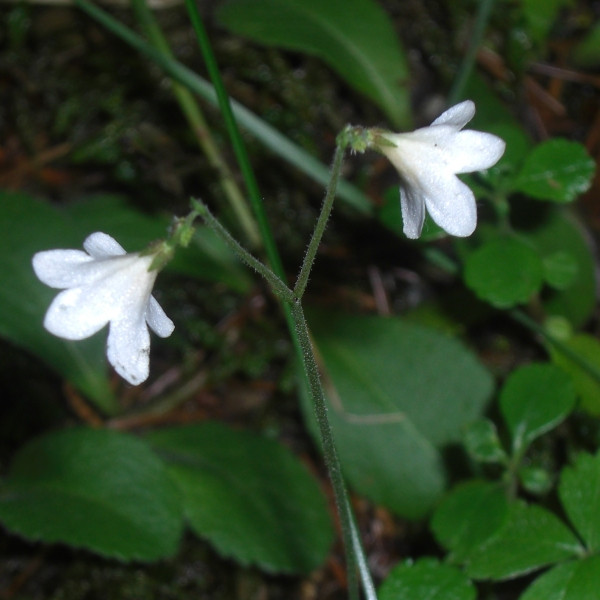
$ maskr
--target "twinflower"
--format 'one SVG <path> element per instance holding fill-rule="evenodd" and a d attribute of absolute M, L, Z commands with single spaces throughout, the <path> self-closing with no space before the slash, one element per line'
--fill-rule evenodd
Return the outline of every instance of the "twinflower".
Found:
<path fill-rule="evenodd" d="M 404 234 L 413 239 L 420 237 L 427 210 L 435 222 L 448 233 L 455 236 L 466 237 L 473 233 L 477 222 L 476 202 L 473 193 L 468 186 L 459 180 L 456 174 L 473 172 L 491 167 L 500 159 L 505 149 L 505 142 L 495 135 L 472 130 L 461 130 L 475 115 L 475 104 L 469 99 L 448 109 L 429 126 L 406 133 L 393 133 L 381 132 L 376 138 L 376 146 L 395 166 L 401 177 L 400 192 Z"/>
<path fill-rule="evenodd" d="M 148 326 L 161 337 L 168 337 L 174 329 L 173 322 L 169 319 L 151 293 L 158 271 L 150 268 L 156 257 L 155 253 L 127 253 L 113 238 L 106 234 L 99 232 L 89 235 L 83 245 L 85 251 L 70 249 L 59 249 L 44 251 L 35 254 L 32 261 L 34 270 L 38 278 L 48 286 L 64 290 L 56 296 L 45 315 L 44 326 L 52 334 L 70 340 L 80 340 L 93 335 L 109 323 L 107 346 L 107 357 L 119 375 L 133 385 L 141 384 L 149 375 L 150 336 Z"/>

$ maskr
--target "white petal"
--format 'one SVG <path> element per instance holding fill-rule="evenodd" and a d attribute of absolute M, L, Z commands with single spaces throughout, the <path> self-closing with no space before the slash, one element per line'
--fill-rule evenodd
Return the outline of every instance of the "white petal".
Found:
<path fill-rule="evenodd" d="M 159 336 L 164 338 L 170 336 L 174 329 L 174 325 L 171 319 L 166 314 L 162 308 L 153 296 L 151 296 L 146 310 L 146 321 L 153 331 Z"/>
<path fill-rule="evenodd" d="M 454 173 L 467 173 L 489 168 L 495 164 L 500 159 L 504 152 L 506 144 L 502 139 L 492 134 L 471 130 L 457 132 L 449 141 L 449 146 L 448 150 L 449 164 Z"/>
<path fill-rule="evenodd" d="M 80 285 L 82 281 L 82 272 L 78 267 L 85 263 L 90 263 L 93 259 L 84 252 L 79 250 L 64 250 L 59 249 L 46 251 L 36 253 L 32 259 L 32 266 L 37 277 L 45 284 L 54 288 L 65 288 Z"/>
<path fill-rule="evenodd" d="M 430 177 L 426 182 L 420 181 L 425 199 L 426 208 L 435 222 L 449 234 L 459 237 L 466 237 L 472 234 L 476 227 L 477 221 L 476 203 L 473 193 L 470 188 L 450 173 L 438 173 L 437 177 Z"/>
<path fill-rule="evenodd" d="M 425 218 L 425 201 L 424 197 L 418 190 L 409 185 L 403 184 L 400 188 L 401 206 L 403 222 L 403 233 L 410 239 L 416 239 L 420 236 Z"/>
<path fill-rule="evenodd" d="M 83 246 L 90 256 L 97 259 L 108 258 L 126 254 L 126 252 L 119 243 L 110 236 L 101 232 L 96 232 L 87 237 L 83 244 Z"/>
<path fill-rule="evenodd" d="M 473 117 L 475 113 L 475 104 L 470 100 L 466 100 L 450 108 L 440 115 L 437 119 L 432 122 L 431 126 L 444 125 L 450 125 L 459 129 L 465 126 Z"/>
<path fill-rule="evenodd" d="M 54 335 L 71 340 L 80 340 L 89 337 L 106 325 L 112 316 L 112 306 L 107 305 L 104 298 L 95 296 L 94 292 L 90 293 L 90 288 L 81 288 L 77 287 L 63 291 L 52 302 L 45 316 L 44 327 Z"/>
<path fill-rule="evenodd" d="M 146 324 L 143 318 L 135 319 L 122 319 L 111 322 L 107 343 L 107 356 L 109 361 L 113 366 L 118 374 L 133 385 L 138 385 L 147 379 L 149 372 L 150 335 Z"/>

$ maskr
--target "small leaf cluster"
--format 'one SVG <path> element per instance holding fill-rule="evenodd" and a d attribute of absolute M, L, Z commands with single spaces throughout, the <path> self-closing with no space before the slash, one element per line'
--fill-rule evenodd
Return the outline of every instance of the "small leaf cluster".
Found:
<path fill-rule="evenodd" d="M 561 469 L 556 487 L 551 474 L 535 462 L 529 454 L 532 446 L 540 437 L 556 430 L 575 409 L 577 396 L 573 381 L 564 371 L 549 363 L 531 363 L 512 372 L 499 392 L 498 406 L 502 421 L 502 435 L 491 420 L 477 420 L 465 430 L 465 446 L 475 464 L 499 466 L 496 480 L 477 477 L 460 483 L 450 491 L 436 509 L 431 520 L 431 529 L 437 541 L 447 552 L 444 562 L 429 558 L 400 565 L 393 570 L 381 587 L 380 599 L 389 600 L 403 596 L 394 595 L 399 588 L 408 596 L 467 600 L 476 598 L 476 582 L 508 580 L 546 569 L 523 590 L 519 600 L 547 599 L 584 600 L 595 598 L 600 581 L 600 521 L 597 494 L 600 484 L 600 456 L 574 450 L 569 465 Z"/>

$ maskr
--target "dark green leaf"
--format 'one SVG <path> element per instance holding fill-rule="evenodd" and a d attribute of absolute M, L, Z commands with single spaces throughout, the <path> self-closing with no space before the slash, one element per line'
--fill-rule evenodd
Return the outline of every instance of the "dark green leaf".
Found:
<path fill-rule="evenodd" d="M 143 441 L 131 436 L 111 431 L 80 428 L 62 431 L 36 439 L 19 451 L 0 490 L 0 519 L 6 528 L 27 538 L 51 543 L 58 542 L 88 549 L 103 555 L 125 559 L 155 560 L 172 554 L 176 551 L 183 526 L 183 518 L 180 497 L 163 464 Z"/>
<path fill-rule="evenodd" d="M 396 126 L 408 127 L 410 123 L 410 106 L 407 82 L 409 77 L 406 57 L 393 26 L 387 15 L 377 3 L 370 0 L 239 0 L 231 0 L 220 7 L 217 15 L 219 20 L 232 31 L 262 43 L 304 52 L 321 57 L 356 89 L 368 96 L 381 107 Z"/>
<path fill-rule="evenodd" d="M 559 494 L 567 515 L 585 543 L 590 552 L 597 552 L 600 548 L 600 513 L 599 509 L 600 493 L 600 455 L 591 455 L 582 453 L 577 456 L 572 467 L 567 467 L 563 469 L 559 486 Z"/>
<path fill-rule="evenodd" d="M 284 447 L 274 441 L 241 431 L 235 431 L 218 423 L 208 423 L 162 430 L 148 435 L 149 440 L 170 465 L 169 470 L 182 492 L 185 513 L 192 528 L 198 535 L 209 540 L 219 552 L 245 564 L 256 564 L 269 571 L 282 572 L 307 572 L 322 564 L 332 542 L 332 528 L 325 499 L 317 483 L 304 466 Z"/>
<path fill-rule="evenodd" d="M 44 315 L 57 291 L 47 287 L 36 278 L 31 263 L 34 252 L 53 248 L 80 247 L 84 237 L 64 214 L 48 205 L 22 193 L 1 192 L 0 197 L 0 264 L 3 276 L 3 283 L 0 287 L 0 336 L 29 351 L 43 360 L 87 395 L 103 410 L 110 413 L 116 411 L 116 402 L 108 383 L 105 353 L 106 331 L 101 332 L 90 339 L 79 342 L 63 340 L 48 333 L 43 326 Z"/>
<path fill-rule="evenodd" d="M 560 369 L 548 363 L 526 365 L 512 372 L 503 387 L 500 396 L 500 409 L 511 433 L 514 453 L 521 454 L 533 440 L 555 427 L 566 418 L 575 405 L 576 395 L 571 378 Z"/>
<path fill-rule="evenodd" d="M 539 255 L 530 244 L 520 239 L 512 237 L 500 237 L 487 242 L 466 257 L 464 277 L 467 285 L 479 298 L 488 302 L 497 308 L 508 308 L 527 301 L 542 287 L 543 271 L 542 262 Z"/>
<path fill-rule="evenodd" d="M 444 488 L 445 476 L 439 448 L 460 438 L 464 425 L 479 417 L 492 390 L 492 378 L 470 352 L 455 340 L 441 333 L 395 318 L 348 316 L 324 312 L 312 315 L 310 320 L 317 348 L 324 362 L 326 392 L 330 409 L 329 413 L 344 471 L 357 491 L 405 516 L 416 518 L 423 516 L 433 506 Z M 305 403 L 305 416 L 313 423 L 313 408 Z"/>
<path fill-rule="evenodd" d="M 465 562 L 468 575 L 477 579 L 505 579 L 518 576 L 548 565 L 582 554 L 583 550 L 574 534 L 552 513 L 536 505 L 527 505 L 520 500 L 509 506 L 509 514 L 502 527 L 493 535 L 472 551 Z"/>
<path fill-rule="evenodd" d="M 519 191 L 537 199 L 546 200 L 562 203 L 571 202 L 584 192 L 588 190 L 591 185 L 595 169 L 595 162 L 587 153 L 584 146 L 578 143 L 562 139 L 553 139 L 538 145 L 526 158 L 519 174 L 515 181 L 515 191 Z"/>
<path fill-rule="evenodd" d="M 573 58 L 574 62 L 583 67 L 597 67 L 600 63 L 600 22 L 597 22 L 593 28 L 591 28 L 575 48 L 573 52 Z"/>
<path fill-rule="evenodd" d="M 429 558 L 423 558 L 413 563 L 408 561 L 397 566 L 391 571 L 379 589 L 378 596 L 379 600 L 425 599 L 430 600 L 474 600 L 476 596 L 476 590 L 474 586 L 464 573 L 452 566 L 441 564 L 437 559 Z"/>
<path fill-rule="evenodd" d="M 556 289 L 561 290 L 567 289 L 575 280 L 578 272 L 578 264 L 575 258 L 569 252 L 559 250 L 547 255 L 543 258 L 544 276 L 545 281 L 551 286 Z"/>
<path fill-rule="evenodd" d="M 580 399 L 581 406 L 592 415 L 600 415 L 600 342 L 596 337 L 581 333 L 561 342 L 580 359 L 576 361 L 553 345 L 549 346 L 550 354 L 554 363 L 571 376 Z M 594 370 L 595 376 L 591 374 L 590 370 Z M 585 363 L 586 369 L 581 363 Z"/>
<path fill-rule="evenodd" d="M 571 561 L 557 566 L 537 578 L 529 588 L 521 595 L 519 600 L 597 600 L 600 587 L 600 556 L 592 556 L 575 561 Z"/>
<path fill-rule="evenodd" d="M 471 552 L 494 534 L 504 523 L 508 515 L 508 505 L 505 492 L 498 484 L 474 480 L 457 486 L 449 493 L 436 510 L 432 518 L 431 527 L 438 541 L 451 552 L 451 558 L 454 562 L 463 563 Z"/>

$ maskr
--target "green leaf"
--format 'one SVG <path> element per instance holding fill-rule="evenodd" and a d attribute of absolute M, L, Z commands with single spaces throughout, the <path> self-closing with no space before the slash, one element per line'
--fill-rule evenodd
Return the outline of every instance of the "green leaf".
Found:
<path fill-rule="evenodd" d="M 553 484 L 553 479 L 551 475 L 547 470 L 540 467 L 530 466 L 520 467 L 518 471 L 519 480 L 524 489 L 532 495 L 545 495 L 551 491 Z"/>
<path fill-rule="evenodd" d="M 252 39 L 261 43 L 304 52 L 320 57 L 349 82 L 354 88 L 363 93 L 380 106 L 396 126 L 407 128 L 411 124 L 408 82 L 409 76 L 407 60 L 392 24 L 384 10 L 372 0 L 239 0 L 229 0 L 217 12 L 217 19 L 235 33 Z"/>
<path fill-rule="evenodd" d="M 79 428 L 48 434 L 29 443 L 18 452 L 0 489 L 0 519 L 6 528 L 27 538 L 51 543 L 58 542 L 85 548 L 103 555 L 128 560 L 154 560 L 171 555 L 176 551 L 183 527 L 183 518 L 179 494 L 163 464 L 143 441 L 128 435 L 111 431 Z"/>
<path fill-rule="evenodd" d="M 548 255 L 543 258 L 544 276 L 545 281 L 551 286 L 556 289 L 561 290 L 567 289 L 575 280 L 578 272 L 578 264 L 575 258 L 569 252 L 558 250 Z"/>
<path fill-rule="evenodd" d="M 44 314 L 57 292 L 41 283 L 36 277 L 31 266 L 31 259 L 35 252 L 52 248 L 81 247 L 83 237 L 64 214 L 45 203 L 39 201 L 24 193 L 0 192 L 0 265 L 3 276 L 3 283 L 0 287 L 0 336 L 39 357 L 64 377 L 70 381 L 103 410 L 109 413 L 116 411 L 116 402 L 108 382 L 105 353 L 106 331 L 81 342 L 72 342 L 51 335 L 43 327 Z"/>
<path fill-rule="evenodd" d="M 491 392 L 493 383 L 489 374 L 469 351 L 457 341 L 439 332 L 395 318 L 348 316 L 324 312 L 310 314 L 309 319 L 318 351 L 323 360 L 330 417 L 344 472 L 357 491 L 409 518 L 419 518 L 426 514 L 438 499 L 445 485 L 445 473 L 439 448 L 449 443 L 459 441 L 464 425 L 479 417 Z M 304 413 L 315 432 L 313 408 L 304 402 Z"/>
<path fill-rule="evenodd" d="M 600 416 L 600 381 L 598 377 L 600 373 L 600 341 L 595 337 L 585 334 L 578 334 L 562 342 L 565 346 L 577 355 L 591 368 L 595 370 L 596 376 L 592 375 L 579 361 L 575 361 L 553 345 L 549 345 L 549 351 L 553 362 L 572 377 L 582 407 L 591 414 Z"/>
<path fill-rule="evenodd" d="M 493 535 L 504 523 L 508 515 L 508 503 L 503 489 L 497 484 L 474 480 L 459 485 L 452 490 L 439 505 L 434 514 L 431 523 L 432 530 L 438 542 L 451 552 L 450 559 L 454 562 L 461 563 L 465 561 L 472 551 Z"/>
<path fill-rule="evenodd" d="M 540 253 L 544 262 L 558 252 L 568 253 L 575 261 L 577 265 L 577 271 L 573 281 L 563 290 L 555 290 L 543 297 L 544 306 L 548 314 L 566 317 L 577 328 L 583 325 L 595 310 L 596 302 L 595 263 L 585 232 L 582 227 L 563 211 L 554 209 L 546 211 L 540 224 L 532 231 L 524 235 L 533 243 Z M 544 277 L 548 276 L 547 267 Z"/>
<path fill-rule="evenodd" d="M 522 453 L 533 440 L 555 427 L 566 418 L 575 406 L 576 394 L 571 378 L 559 368 L 547 363 L 525 365 L 512 372 L 506 381 L 500 394 L 500 409 L 511 433 L 513 450 L 517 454 Z"/>
<path fill-rule="evenodd" d="M 600 498 L 600 454 L 593 456 L 582 452 L 576 458 L 572 467 L 567 467 L 562 470 L 559 488 L 559 494 L 564 508 L 571 522 L 585 543 L 590 552 L 597 552 L 600 548 L 600 514 L 598 509 Z"/>
<path fill-rule="evenodd" d="M 597 600 L 600 587 L 600 556 L 591 556 L 581 560 L 573 561 L 558 565 L 536 579 L 530 587 L 521 595 L 519 600 Z"/>
<path fill-rule="evenodd" d="M 477 579 L 492 579 L 499 580 L 518 576 L 548 565 L 582 554 L 583 550 L 572 532 L 552 513 L 537 505 L 527 505 L 520 500 L 509 506 L 509 514 L 502 527 L 493 535 L 472 551 L 465 562 L 468 575 Z"/>
<path fill-rule="evenodd" d="M 545 41 L 557 17 L 560 8 L 568 4 L 570 0 L 523 0 L 522 5 L 522 12 L 528 27 L 528 31 L 534 41 L 539 42 Z"/>
<path fill-rule="evenodd" d="M 168 469 L 182 491 L 185 514 L 194 532 L 211 542 L 219 552 L 244 564 L 256 564 L 270 572 L 308 572 L 323 563 L 332 541 L 332 527 L 325 499 L 317 483 L 307 470 L 286 448 L 274 441 L 241 431 L 235 431 L 218 423 L 208 423 L 167 429 L 150 434 L 148 439 L 170 465 Z"/>
<path fill-rule="evenodd" d="M 589 30 L 585 36 L 576 46 L 573 52 L 573 60 L 579 67 L 597 67 L 600 63 L 600 22 L 597 22 L 595 26 Z"/>
<path fill-rule="evenodd" d="M 502 463 L 506 461 L 507 457 L 505 452 L 500 442 L 495 424 L 487 419 L 480 419 L 468 425 L 465 432 L 465 444 L 468 454 L 476 461 L 487 463 Z"/>
<path fill-rule="evenodd" d="M 397 565 L 389 574 L 378 591 L 379 600 L 421 599 L 434 600 L 475 600 L 477 592 L 474 586 L 466 575 L 456 568 L 448 565 L 440 564 L 438 560 L 433 558 L 422 558 L 414 563 L 410 561 Z"/>
<path fill-rule="evenodd" d="M 526 158 L 519 174 L 514 183 L 515 191 L 519 191 L 537 199 L 546 200 L 559 203 L 566 203 L 571 202 L 590 188 L 595 170 L 595 163 L 581 144 L 562 139 L 552 139 L 537 146 Z"/>
<path fill-rule="evenodd" d="M 509 308 L 521 303 L 527 302 L 542 286 L 543 268 L 540 256 L 530 244 L 520 239 L 512 237 L 501 237 L 486 242 L 466 257 L 464 276 L 466 284 L 479 298 L 488 302 L 497 308 Z"/>

